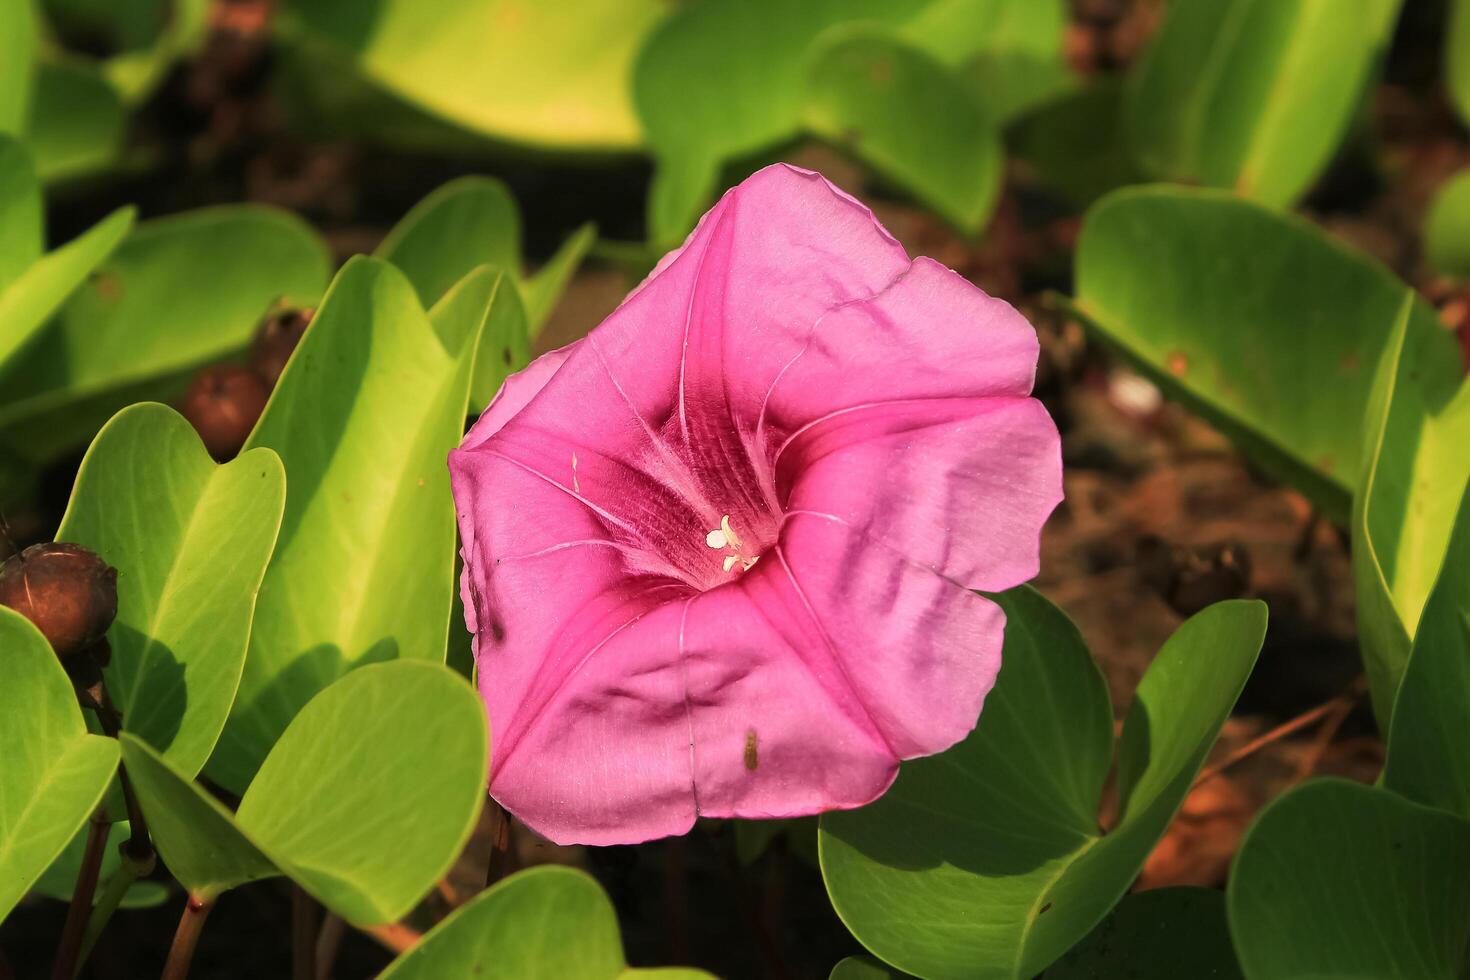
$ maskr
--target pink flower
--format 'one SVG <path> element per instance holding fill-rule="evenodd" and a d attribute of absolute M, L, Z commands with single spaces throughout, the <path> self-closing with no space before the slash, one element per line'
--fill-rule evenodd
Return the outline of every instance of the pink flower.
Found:
<path fill-rule="evenodd" d="M 762 170 L 724 196 L 692 235 L 587 338 L 541 358 L 507 382 L 450 460 L 466 564 L 462 588 L 494 740 L 490 787 L 495 798 L 534 829 L 557 842 L 629 843 L 686 831 L 697 817 L 785 817 L 863 805 L 887 790 L 901 760 L 940 752 L 970 732 L 999 668 L 1004 616 L 995 604 L 969 590 L 1002 591 L 1037 573 L 1039 528 L 1062 497 L 1058 432 L 1031 390 L 1038 350 L 1035 332 L 1016 311 L 930 259 L 912 260 L 867 209 L 814 173 L 780 165 Z"/>

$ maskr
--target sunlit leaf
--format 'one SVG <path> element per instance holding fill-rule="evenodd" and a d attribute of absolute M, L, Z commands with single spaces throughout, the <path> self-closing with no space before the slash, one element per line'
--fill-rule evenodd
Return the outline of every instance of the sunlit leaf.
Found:
<path fill-rule="evenodd" d="M 243 665 L 255 600 L 281 522 L 286 478 L 279 459 L 269 449 L 254 449 L 223 465 L 216 465 L 187 421 L 165 405 L 141 404 L 123 410 L 102 429 L 82 462 L 68 509 L 56 539 L 85 545 L 118 569 L 118 616 L 108 634 L 112 656 L 105 673 L 109 693 L 123 715 L 123 726 L 160 751 L 176 769 L 190 776 L 199 772 L 214 746 L 233 702 Z"/>
<path fill-rule="evenodd" d="M 501 276 L 485 268 L 472 272 L 426 315 L 406 277 L 384 261 L 360 257 L 349 262 L 333 282 L 247 444 L 275 449 L 287 472 L 286 509 L 278 544 L 260 594 L 239 696 L 208 771 L 218 782 L 240 793 L 295 714 L 314 695 L 355 666 L 402 657 L 441 661 L 445 658 L 454 585 L 455 523 L 445 458 L 463 435 L 475 350 Z"/>
<path fill-rule="evenodd" d="M 4 918 L 66 846 L 97 805 L 117 768 L 118 746 L 114 740 L 88 733 L 71 683 L 44 637 L 28 620 L 8 608 L 0 607 L 0 669 L 5 673 L 0 688 L 0 746 L 4 746 L 4 764 L 0 768 L 0 919 Z"/>

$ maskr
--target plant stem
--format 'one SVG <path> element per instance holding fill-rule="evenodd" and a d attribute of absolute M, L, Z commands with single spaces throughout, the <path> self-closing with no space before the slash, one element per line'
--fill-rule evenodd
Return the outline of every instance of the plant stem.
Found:
<path fill-rule="evenodd" d="M 314 900 L 298 884 L 292 884 L 292 980 L 312 980 L 314 972 L 314 948 L 317 929 L 317 910 Z"/>
<path fill-rule="evenodd" d="M 155 859 L 155 855 L 145 817 L 138 803 L 125 767 L 119 767 L 119 780 L 130 825 L 130 837 L 124 845 L 124 853 L 147 867 L 145 874 L 150 872 Z M 113 705 L 103 682 L 96 684 L 97 696 L 96 713 L 105 734 L 115 739 L 119 737 L 121 726 L 121 717 Z"/>
<path fill-rule="evenodd" d="M 76 967 L 77 973 L 84 966 L 100 935 L 121 903 L 130 887 L 140 878 L 152 872 L 152 861 L 145 865 L 134 860 L 124 848 L 122 852 L 122 864 L 109 880 L 106 887 L 94 907 L 86 929 Z"/>
<path fill-rule="evenodd" d="M 53 967 L 52 980 L 71 980 L 77 970 L 82 942 L 90 915 L 110 827 L 100 805 L 90 820 L 85 849 Z"/>
<path fill-rule="evenodd" d="M 166 962 L 160 980 L 185 980 L 206 919 L 214 907 L 214 900 L 191 894 L 188 898 Z"/>
<path fill-rule="evenodd" d="M 334 913 L 328 913 L 323 922 L 317 941 L 315 953 L 315 980 L 329 980 L 346 928 L 345 919 Z"/>

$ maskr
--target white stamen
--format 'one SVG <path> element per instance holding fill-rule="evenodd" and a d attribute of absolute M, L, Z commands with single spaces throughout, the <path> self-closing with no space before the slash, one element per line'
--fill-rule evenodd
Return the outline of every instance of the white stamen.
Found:
<path fill-rule="evenodd" d="M 730 555 L 725 558 L 723 564 L 723 570 L 728 573 L 736 563 L 742 561 L 738 555 Z"/>
<path fill-rule="evenodd" d="M 730 573 L 738 563 L 742 571 L 749 570 L 758 560 L 760 556 L 746 557 L 741 553 L 743 546 L 741 541 L 731 524 L 729 515 L 722 515 L 721 526 L 708 532 L 706 536 L 706 543 L 709 548 L 716 550 L 728 550 L 732 552 L 723 559 L 722 565 L 724 572 Z"/>
<path fill-rule="evenodd" d="M 706 539 L 706 543 L 709 548 L 718 550 L 723 549 L 728 546 L 728 540 L 724 531 L 720 529 L 714 529 L 707 534 Z"/>

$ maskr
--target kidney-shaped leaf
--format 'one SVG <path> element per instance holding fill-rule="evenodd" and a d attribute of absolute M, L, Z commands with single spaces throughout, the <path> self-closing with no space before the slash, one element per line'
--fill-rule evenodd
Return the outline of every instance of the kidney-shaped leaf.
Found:
<path fill-rule="evenodd" d="M 1250 671 L 1265 631 L 1265 607 L 1255 602 L 1220 603 L 1189 619 L 1163 647 L 1141 682 L 1118 748 L 1119 822 L 1108 834 L 1099 833 L 1097 816 L 1112 749 L 1112 722 L 1106 688 L 1079 635 L 1062 613 L 1032 591 L 1017 590 L 1000 597 L 1007 615 L 1006 645 L 1000 677 L 971 736 L 942 755 L 906 763 L 894 787 L 877 802 L 857 811 L 825 814 L 821 822 L 821 865 L 835 908 L 859 941 L 887 962 L 924 978 L 1018 978 L 1034 976 L 1088 933 L 1118 900 L 1173 817 Z"/>
<path fill-rule="evenodd" d="M 318 296 L 327 276 L 329 257 L 321 240 L 298 219 L 272 209 L 244 206 L 211 208 L 142 224 L 68 301 L 57 318 L 0 376 L 0 444 L 23 458 L 44 461 L 86 442 L 118 409 L 139 400 L 167 400 L 180 391 L 194 368 L 236 354 L 246 346 L 262 316 L 277 298 L 308 304 Z"/>
<path fill-rule="evenodd" d="M 1125 119 L 1140 162 L 1158 178 L 1234 189 L 1248 197 L 1276 207 L 1288 205 L 1320 174 L 1347 130 L 1370 77 L 1391 35 L 1401 0 L 1173 0 L 1164 23 L 1132 79 Z"/>
<path fill-rule="evenodd" d="M 1446 810 L 1470 821 L 1470 485 L 1466 486 L 1438 579 L 1425 605 L 1396 698 L 1382 785 L 1413 800 Z"/>
<path fill-rule="evenodd" d="M 1000 186 L 1002 155 L 998 130 L 956 76 L 929 55 L 890 36 L 862 29 L 825 36 L 814 53 L 804 116 L 807 128 L 857 155 L 878 171 L 902 186 L 964 233 L 978 233 L 989 217 Z"/>
<path fill-rule="evenodd" d="M 117 766 L 118 748 L 116 741 L 88 733 L 71 684 L 44 637 L 27 619 L 7 608 L 0 607 L 0 669 L 5 675 L 0 687 L 0 746 L 4 746 L 0 777 L 0 919 L 4 918 L 66 846 L 100 801 Z"/>
<path fill-rule="evenodd" d="M 488 727 L 478 698 L 460 676 L 437 664 L 397 661 L 356 670 L 314 698 L 292 721 L 233 816 L 140 740 L 124 733 L 125 764 L 133 777 L 163 861 L 186 888 L 206 899 L 248 880 L 285 873 L 339 915 L 357 924 L 388 922 L 406 913 L 448 868 L 470 834 L 483 803 L 488 757 Z"/>
<path fill-rule="evenodd" d="M 1441 571 L 1470 467 L 1470 384 L 1465 383 L 1458 352 L 1438 342 L 1450 339 L 1444 330 L 1432 335 L 1416 330 L 1406 311 L 1379 363 L 1364 426 L 1363 474 L 1353 506 L 1352 551 L 1360 642 L 1375 709 L 1382 730 L 1389 731 L 1393 703 L 1430 590 Z"/>
<path fill-rule="evenodd" d="M 1150 890 L 1125 896 L 1112 912 L 1081 942 L 1044 973 L 1045 980 L 1095 980 L 1124 977 L 1134 980 L 1238 980 L 1242 976 L 1230 941 L 1224 892 L 1198 887 L 1173 887 Z"/>
<path fill-rule="evenodd" d="M 380 259 L 360 258 L 349 261 L 332 284 L 248 442 L 276 450 L 287 468 L 286 508 L 280 536 L 258 602 L 239 696 L 209 771 L 212 778 L 240 793 L 300 707 L 352 667 L 398 657 L 444 660 L 454 588 L 455 526 L 445 458 L 463 434 L 475 348 L 500 276 L 485 267 L 469 275 L 426 315 L 405 276 Z"/>
<path fill-rule="evenodd" d="M 118 163 L 124 144 L 126 113 L 119 94 L 98 69 L 79 61 L 39 61 L 24 131 L 26 144 L 34 156 L 38 173 L 47 182 L 78 179 L 107 170 Z"/>
<path fill-rule="evenodd" d="M 1298 218 L 1277 214 L 1219 192 L 1165 187 L 1124 189 L 1105 198 L 1088 213 L 1078 245 L 1076 310 L 1099 334 L 1118 347 L 1166 390 L 1226 432 L 1261 465 L 1299 488 L 1335 520 L 1347 521 L 1362 448 L 1361 426 L 1376 363 L 1399 319 L 1408 289 L 1389 272 Z M 1410 328 L 1431 349 L 1450 358 L 1454 345 L 1425 303 L 1413 304 Z"/>
<path fill-rule="evenodd" d="M 214 464 L 191 425 L 169 407 L 142 403 L 123 410 L 102 429 L 84 459 L 57 539 L 85 545 L 118 569 L 118 616 L 108 634 L 113 656 L 106 670 L 107 689 L 123 714 L 123 726 L 162 752 L 177 769 L 190 776 L 198 772 L 212 751 L 233 702 L 243 665 L 256 598 L 279 528 L 285 494 L 285 475 L 279 459 L 268 449 L 254 449 L 223 465 Z"/>
<path fill-rule="evenodd" d="M 521 223 L 518 208 L 508 189 L 497 179 L 467 175 L 444 184 L 420 201 L 392 228 L 373 254 L 393 264 L 409 279 L 425 308 L 433 305 L 454 284 L 477 265 L 486 264 L 518 274 L 521 260 Z"/>
<path fill-rule="evenodd" d="M 380 975 L 380 980 L 412 980 L 471 976 L 485 980 L 517 980 L 529 977 L 574 977 L 580 980 L 619 980 L 641 976 L 671 980 L 699 980 L 710 975 L 693 969 L 635 970 L 626 966 L 613 906 L 597 882 L 585 873 L 570 868 L 548 865 L 522 871 L 487 890 L 449 916 Z"/>
<path fill-rule="evenodd" d="M 1228 892 L 1230 929 L 1245 976 L 1253 980 L 1298 980 L 1310 977 L 1368 980 L 1459 980 L 1470 973 L 1470 828 L 1470 822 L 1408 801 L 1384 790 L 1336 779 L 1322 779 L 1303 785 L 1272 802 L 1257 818 L 1236 855 Z"/>

